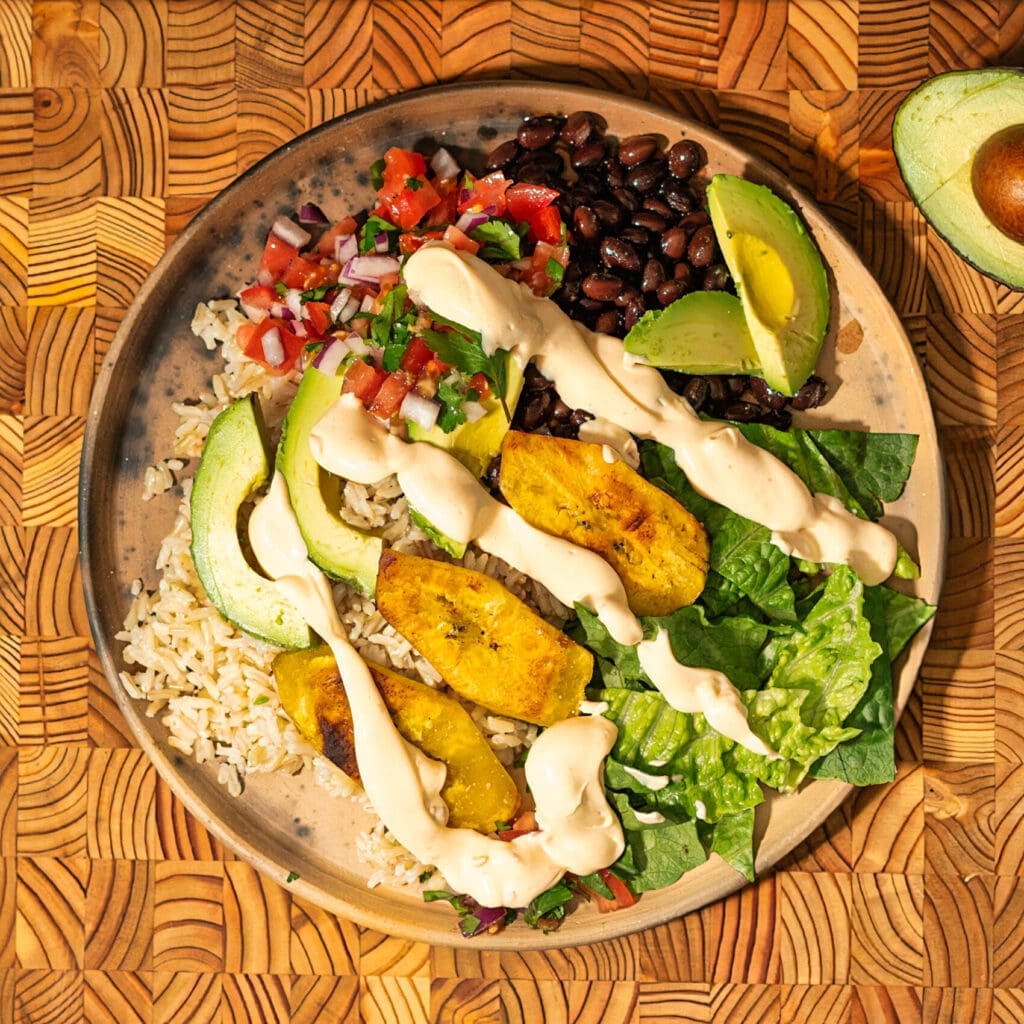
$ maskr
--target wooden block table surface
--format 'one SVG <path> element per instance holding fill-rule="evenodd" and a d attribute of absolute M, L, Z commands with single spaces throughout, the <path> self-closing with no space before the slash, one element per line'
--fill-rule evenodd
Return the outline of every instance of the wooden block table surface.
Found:
<path fill-rule="evenodd" d="M 1024 299 L 967 268 L 928 228 L 907 198 L 888 137 L 895 106 L 927 74 L 955 68 L 1024 63 L 1024 7 L 1009 0 L 970 3 L 878 0 L 672 0 L 329 2 L 325 0 L 0 0 L 0 1023 L 203 1022 L 665 1022 L 944 1022 L 1020 1024 L 1024 1008 Z M 231 856 L 181 806 L 128 735 L 92 651 L 77 568 L 76 475 L 93 376 L 136 289 L 189 217 L 254 161 L 309 127 L 387 95 L 440 81 L 498 77 L 579 82 L 649 99 L 714 126 L 785 171 L 817 199 L 861 252 L 901 316 L 923 365 L 944 446 L 951 524 L 946 590 L 918 688 L 898 731 L 896 784 L 859 793 L 772 873 L 730 899 L 656 929 L 597 946 L 528 955 L 430 947 L 365 930 L 304 903 Z"/>

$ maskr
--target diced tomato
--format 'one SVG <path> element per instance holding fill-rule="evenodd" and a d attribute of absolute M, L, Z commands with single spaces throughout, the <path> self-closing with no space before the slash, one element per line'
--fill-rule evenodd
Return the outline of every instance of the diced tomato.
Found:
<path fill-rule="evenodd" d="M 365 406 L 369 406 L 376 398 L 387 375 L 384 371 L 370 363 L 357 359 L 351 363 L 345 374 L 342 387 L 342 393 L 353 393 Z"/>
<path fill-rule="evenodd" d="M 248 310 L 261 311 L 268 314 L 276 302 L 281 301 L 275 289 L 268 285 L 254 285 L 240 291 L 239 296 L 241 304 Z"/>
<path fill-rule="evenodd" d="M 297 365 L 305 346 L 305 341 L 293 333 L 283 320 L 269 317 L 257 323 L 245 323 L 238 328 L 237 341 L 244 354 L 262 365 L 273 375 L 283 375 L 289 372 Z M 277 329 L 284 352 L 284 360 L 279 366 L 273 366 L 266 360 L 263 342 L 264 335 L 272 329 Z"/>
<path fill-rule="evenodd" d="M 400 362 L 400 368 L 414 376 L 418 376 L 430 360 L 434 358 L 434 353 L 420 336 L 414 336 L 407 346 Z"/>
<path fill-rule="evenodd" d="M 439 230 L 434 231 L 427 231 L 420 233 L 404 233 L 399 236 L 399 250 L 402 255 L 410 255 L 421 247 L 427 240 L 438 240 L 443 238 L 444 232 Z"/>
<path fill-rule="evenodd" d="M 427 215 L 423 221 L 425 227 L 435 227 L 454 222 L 458 219 L 457 203 L 459 194 L 458 179 L 452 178 L 433 182 L 433 186 L 439 197 L 439 202 Z"/>
<path fill-rule="evenodd" d="M 304 304 L 305 314 L 305 319 L 312 334 L 319 339 L 325 337 L 332 325 L 330 313 L 331 305 L 325 302 L 309 301 Z"/>
<path fill-rule="evenodd" d="M 461 195 L 458 205 L 458 213 L 462 214 L 471 211 L 478 211 L 490 207 L 495 209 L 495 216 L 504 216 L 506 209 L 506 192 L 512 183 L 507 179 L 501 171 L 496 171 L 480 179 L 474 179 L 467 173 L 460 191 Z"/>
<path fill-rule="evenodd" d="M 568 247 L 564 245 L 552 245 L 545 242 L 537 242 L 532 255 L 529 268 L 518 277 L 537 295 L 543 297 L 550 296 L 557 286 L 549 271 L 549 261 L 553 260 L 563 267 L 567 266 L 569 258 Z"/>
<path fill-rule="evenodd" d="M 554 206 L 547 206 L 537 212 L 531 222 L 531 230 L 538 243 L 542 242 L 554 245 L 559 243 L 562 238 L 562 221 L 558 208 Z"/>
<path fill-rule="evenodd" d="M 622 880 L 607 868 L 603 868 L 598 870 L 601 879 L 612 893 L 614 898 L 614 906 L 610 909 L 625 909 L 636 904 L 636 898 L 623 880 Z"/>
<path fill-rule="evenodd" d="M 335 240 L 339 237 L 354 234 L 358 229 L 357 223 L 353 217 L 345 217 L 327 230 L 318 241 L 316 248 L 317 252 L 326 256 L 333 256 L 335 249 Z"/>
<path fill-rule="evenodd" d="M 381 419 L 387 420 L 396 414 L 407 394 L 412 390 L 415 380 L 413 376 L 403 370 L 397 370 L 387 375 L 372 402 L 368 407 L 369 411 Z"/>
<path fill-rule="evenodd" d="M 485 399 L 491 396 L 491 390 L 489 382 L 487 378 L 482 372 L 478 372 L 471 377 L 470 383 L 472 388 L 477 391 L 481 399 Z"/>
<path fill-rule="evenodd" d="M 497 838 L 506 841 L 510 841 L 523 835 L 538 831 L 538 827 L 534 811 L 530 810 L 519 814 L 509 828 L 496 833 Z"/>
<path fill-rule="evenodd" d="M 436 379 L 446 374 L 451 370 L 451 366 L 434 356 L 424 367 L 422 372 L 426 375 Z"/>
<path fill-rule="evenodd" d="M 287 287 L 304 290 L 332 282 L 330 268 L 322 265 L 301 255 L 298 249 L 290 245 L 271 232 L 268 236 L 258 272 L 258 278 L 262 283 L 281 282 Z M 337 281 L 337 271 L 334 271 L 333 281 Z"/>
<path fill-rule="evenodd" d="M 561 240 L 561 219 L 557 209 L 551 205 L 558 197 L 558 191 L 541 185 L 522 183 L 516 183 L 509 188 L 505 194 L 508 215 L 515 223 L 526 222 L 530 227 L 530 238 L 534 241 L 543 241 L 554 244 Z"/>
<path fill-rule="evenodd" d="M 480 244 L 472 239 L 461 230 L 454 225 L 448 225 L 443 234 L 444 240 L 457 250 L 465 251 L 475 255 L 480 248 Z"/>
<path fill-rule="evenodd" d="M 378 209 L 391 222 L 407 230 L 417 225 L 429 211 L 439 204 L 440 196 L 426 176 L 426 161 L 421 154 L 393 147 L 385 153 L 385 168 L 383 174 L 383 183 L 378 193 Z"/>

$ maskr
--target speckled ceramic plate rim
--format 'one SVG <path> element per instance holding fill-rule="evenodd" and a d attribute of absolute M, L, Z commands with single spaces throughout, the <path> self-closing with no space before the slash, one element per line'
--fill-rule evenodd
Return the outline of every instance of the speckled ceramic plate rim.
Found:
<path fill-rule="evenodd" d="M 113 574 L 112 562 L 102 559 L 102 510 L 94 500 L 103 424 L 111 418 L 111 403 L 126 399 L 134 384 L 125 378 L 122 357 L 162 279 L 172 274 L 187 245 L 205 231 L 219 211 L 276 161 L 288 160 L 325 135 L 345 137 L 369 119 L 379 123 L 463 97 L 469 102 L 492 96 L 499 105 L 524 111 L 588 109 L 602 113 L 612 110 L 671 122 L 680 131 L 703 140 L 712 153 L 712 164 L 724 155 L 745 162 L 751 175 L 789 197 L 802 211 L 833 267 L 841 259 L 845 271 L 857 276 L 857 299 L 867 312 L 869 327 L 891 339 L 904 363 L 918 408 L 920 443 L 915 475 L 928 471 L 934 518 L 928 532 L 928 553 L 933 559 L 926 598 L 937 601 L 944 562 L 947 514 L 939 448 L 924 381 L 898 317 L 855 252 L 806 196 L 792 188 L 784 176 L 714 131 L 654 105 L 583 88 L 543 83 L 485 82 L 447 86 L 401 95 L 361 109 L 308 131 L 254 165 L 200 211 L 159 262 L 125 316 L 99 374 L 88 415 L 81 467 L 79 514 L 83 579 L 86 605 L 100 660 L 119 706 L 132 731 L 174 793 L 207 829 L 245 860 L 281 883 L 295 866 L 301 868 L 301 847 L 268 853 L 247 834 L 243 805 L 239 804 L 240 819 L 231 822 L 211 810 L 191 764 L 182 762 L 143 725 L 144 705 L 129 698 L 118 681 L 120 646 L 113 641 L 111 610 L 103 611 L 101 596 L 105 576 Z M 559 931 L 547 934 L 519 928 L 473 940 L 475 948 L 547 948 L 605 940 L 660 923 L 714 901 L 742 887 L 745 881 L 723 865 L 712 862 L 665 890 L 645 895 L 632 909 L 600 917 L 587 908 L 573 915 Z M 447 911 L 434 914 L 413 913 L 406 898 L 385 896 L 385 906 L 364 891 L 342 899 L 323 884 L 316 869 L 288 884 L 289 891 L 371 928 L 421 941 L 449 944 L 462 942 Z M 813 810 L 761 845 L 756 859 L 760 876 L 816 828 L 854 789 L 843 783 L 813 782 L 801 792 L 813 794 Z M 910 694 L 931 630 L 931 623 L 914 640 L 898 674 L 897 710 L 902 711 Z M 423 134 L 443 129 L 424 116 Z"/>

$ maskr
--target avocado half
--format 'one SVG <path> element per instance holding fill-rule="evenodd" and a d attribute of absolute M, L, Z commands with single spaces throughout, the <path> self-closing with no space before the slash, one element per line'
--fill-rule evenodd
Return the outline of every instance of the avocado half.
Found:
<path fill-rule="evenodd" d="M 767 187 L 732 175 L 716 174 L 707 188 L 708 209 L 720 249 L 735 283 L 761 374 L 771 389 L 786 395 L 794 395 L 814 371 L 829 323 L 830 307 L 828 280 L 821 254 L 797 212 Z"/>
<path fill-rule="evenodd" d="M 1014 289 L 1024 291 L 1024 246 L 1003 233 L 982 210 L 971 183 L 975 156 L 984 143 L 1000 131 L 1024 123 L 1024 70 L 1007 67 L 943 73 L 928 80 L 908 95 L 895 114 L 892 136 L 896 160 L 909 193 L 929 223 L 958 255 L 981 272 Z"/>

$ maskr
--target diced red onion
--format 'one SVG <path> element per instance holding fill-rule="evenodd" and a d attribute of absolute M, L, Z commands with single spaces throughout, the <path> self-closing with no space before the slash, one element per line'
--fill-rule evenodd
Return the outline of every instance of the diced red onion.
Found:
<path fill-rule="evenodd" d="M 301 298 L 301 293 L 298 289 L 292 288 L 285 293 L 284 300 L 287 307 L 296 319 L 300 319 L 303 314 L 303 306 Z"/>
<path fill-rule="evenodd" d="M 372 312 L 374 303 L 374 297 L 369 295 L 365 295 L 360 305 L 359 311 L 365 313 Z"/>
<path fill-rule="evenodd" d="M 311 236 L 309 232 L 286 217 L 278 217 L 271 228 L 272 233 L 291 246 L 301 250 L 310 242 Z"/>
<path fill-rule="evenodd" d="M 471 201 L 474 194 L 472 189 L 464 188 L 459 190 L 458 205 L 461 206 Z"/>
<path fill-rule="evenodd" d="M 462 215 L 458 220 L 455 225 L 459 230 L 467 234 L 478 227 L 490 220 L 490 216 L 482 211 L 470 211 Z"/>
<path fill-rule="evenodd" d="M 329 219 L 319 207 L 319 206 L 313 203 L 306 203 L 301 206 L 299 213 L 299 222 L 305 224 L 324 224 L 329 223 Z"/>
<path fill-rule="evenodd" d="M 462 409 L 465 414 L 467 423 L 473 423 L 482 418 L 487 413 L 487 409 L 481 404 L 475 401 L 468 400 L 463 403 Z"/>
<path fill-rule="evenodd" d="M 399 409 L 399 414 L 402 418 L 414 422 L 425 430 L 430 430 L 435 424 L 440 412 L 440 404 L 433 400 L 424 398 L 414 391 L 410 391 L 405 397 Z"/>
<path fill-rule="evenodd" d="M 350 349 L 343 339 L 335 339 L 324 346 L 313 361 L 313 365 L 327 376 L 335 376 L 342 362 L 349 353 Z"/>
<path fill-rule="evenodd" d="M 354 235 L 340 235 L 335 240 L 335 250 L 334 254 L 336 262 L 343 264 L 358 254 L 358 242 Z"/>
<path fill-rule="evenodd" d="M 350 331 L 346 336 L 344 340 L 352 352 L 360 356 L 364 356 L 370 353 L 370 347 L 362 337 L 354 331 Z"/>
<path fill-rule="evenodd" d="M 463 936 L 467 938 L 472 938 L 500 923 L 504 922 L 506 915 L 505 907 L 497 908 L 477 906 L 473 908 L 472 915 L 479 922 L 474 926 L 467 927 L 460 925 Z"/>
<path fill-rule="evenodd" d="M 295 320 L 291 328 L 292 333 L 297 337 L 304 338 L 308 336 L 308 333 L 304 322 L 300 320 Z"/>
<path fill-rule="evenodd" d="M 279 329 L 271 326 L 262 336 L 261 343 L 265 360 L 272 368 L 282 365 L 285 359 L 285 353 Z"/>
<path fill-rule="evenodd" d="M 382 231 L 376 234 L 374 238 L 374 247 L 377 254 L 388 253 L 389 245 L 389 240 L 387 232 Z"/>
<path fill-rule="evenodd" d="M 375 254 L 370 254 L 353 257 L 345 266 L 343 273 L 345 280 L 354 283 L 375 284 L 385 275 L 399 272 L 400 266 L 399 260 L 394 256 Z"/>
<path fill-rule="evenodd" d="M 342 323 L 348 323 L 360 309 L 360 301 L 352 295 L 341 309 L 336 319 Z"/>
<path fill-rule="evenodd" d="M 269 315 L 266 309 L 256 307 L 240 299 L 239 302 L 241 309 L 248 319 L 255 323 L 259 323 Z"/>
<path fill-rule="evenodd" d="M 457 177 L 462 169 L 450 152 L 442 146 L 434 155 L 429 165 L 438 179 L 449 179 Z"/>
<path fill-rule="evenodd" d="M 329 314 L 332 320 L 338 321 L 341 312 L 352 296 L 351 295 L 351 290 L 347 288 L 342 288 L 333 301 L 330 308 Z"/>

